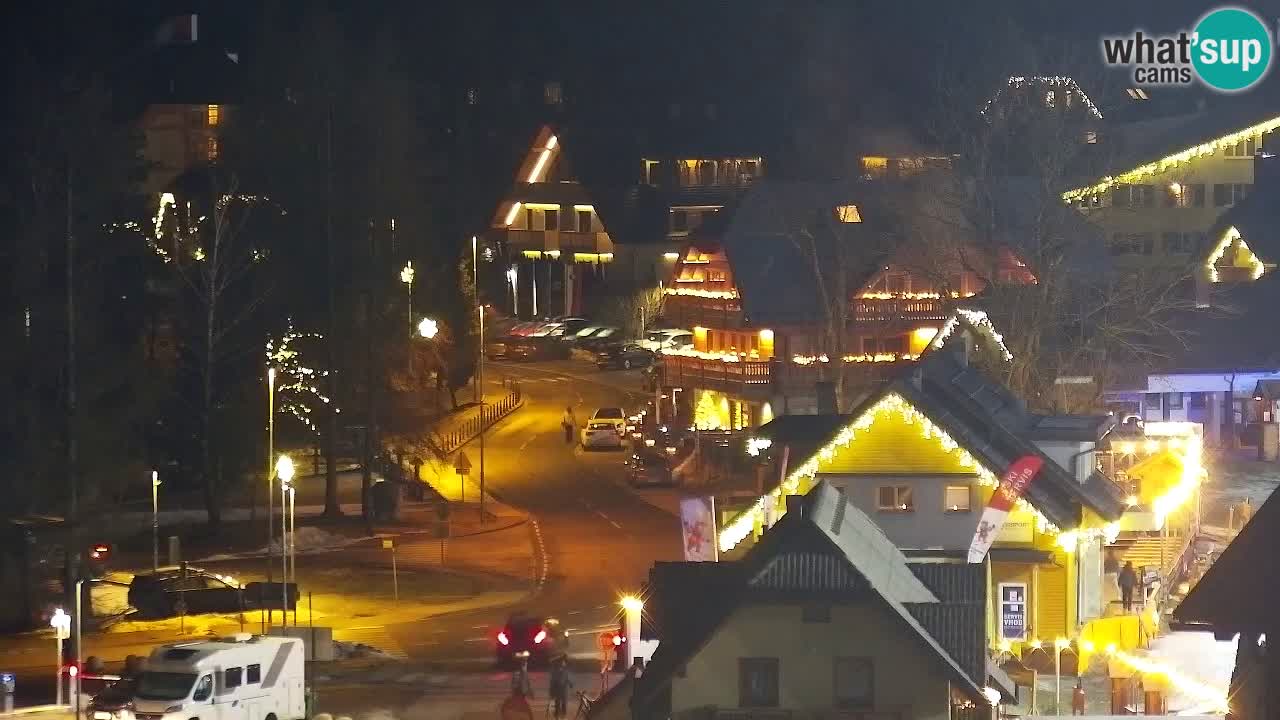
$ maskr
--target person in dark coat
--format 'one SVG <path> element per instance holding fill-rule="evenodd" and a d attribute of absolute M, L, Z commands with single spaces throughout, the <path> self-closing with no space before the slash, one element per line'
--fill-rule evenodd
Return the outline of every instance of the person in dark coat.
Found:
<path fill-rule="evenodd" d="M 572 685 L 567 666 L 567 659 L 566 655 L 560 655 L 553 661 L 549 675 L 549 692 L 554 702 L 554 718 L 565 718 L 567 714 L 567 702 L 569 689 Z"/>
<path fill-rule="evenodd" d="M 1128 561 L 1120 571 L 1117 578 L 1117 582 L 1121 592 L 1122 604 L 1124 612 L 1128 613 L 1132 611 L 1133 599 L 1134 591 L 1138 584 L 1138 577 L 1131 561 Z"/>

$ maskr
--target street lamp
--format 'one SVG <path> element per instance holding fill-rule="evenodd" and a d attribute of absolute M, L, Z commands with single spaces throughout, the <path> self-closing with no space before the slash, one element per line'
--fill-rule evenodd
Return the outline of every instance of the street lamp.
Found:
<path fill-rule="evenodd" d="M 61 608 L 57 608 L 50 620 L 50 625 L 55 631 L 57 650 L 56 699 L 56 705 L 62 705 L 63 694 L 62 689 L 63 654 L 63 641 L 70 637 L 71 617 L 64 612 Z"/>
<path fill-rule="evenodd" d="M 153 511 L 153 520 L 152 524 L 153 536 L 153 573 L 158 569 L 158 488 L 162 482 L 158 478 L 158 471 L 153 469 L 151 472 L 151 488 Z"/>
<path fill-rule="evenodd" d="M 440 330 L 436 319 L 425 318 L 417 324 L 417 330 L 420 337 L 430 340 L 435 338 Z"/>
<path fill-rule="evenodd" d="M 411 261 L 407 261 L 400 273 L 400 280 L 407 286 L 408 306 L 408 315 L 411 330 L 413 325 L 412 290 L 415 272 Z"/>
<path fill-rule="evenodd" d="M 294 465 L 290 457 L 286 454 L 281 454 L 275 464 L 275 474 L 280 479 L 281 493 L 281 532 L 282 594 L 282 620 L 286 619 L 288 590 L 289 581 L 286 548 L 287 537 L 286 528 L 287 491 L 291 488 L 291 481 L 294 476 Z"/>
<path fill-rule="evenodd" d="M 625 595 L 620 600 L 620 604 L 624 612 L 624 635 L 629 651 L 626 665 L 628 669 L 634 661 L 639 647 L 639 638 L 641 631 L 641 617 L 644 605 L 642 599 L 633 595 Z"/>

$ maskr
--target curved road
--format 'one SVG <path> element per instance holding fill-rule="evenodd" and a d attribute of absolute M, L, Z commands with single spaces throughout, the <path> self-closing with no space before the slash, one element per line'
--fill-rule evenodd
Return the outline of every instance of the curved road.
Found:
<path fill-rule="evenodd" d="M 680 526 L 676 516 L 645 501 L 624 484 L 624 451 L 585 451 L 564 441 L 560 420 L 565 406 L 572 403 L 579 425 L 598 407 L 620 405 L 632 413 L 645 401 L 641 393 L 625 389 L 640 387 L 636 373 L 601 373 L 572 361 L 531 365 L 492 363 L 486 367 L 491 380 L 502 375 L 520 382 L 526 406 L 486 435 L 486 478 L 488 491 L 506 503 L 531 513 L 548 560 L 545 586 L 521 609 L 559 617 L 578 639 L 571 639 L 572 653 L 594 653 L 597 631 L 617 626 L 618 600 L 622 594 L 639 590 L 654 560 L 673 560 L 681 558 Z M 424 623 L 391 624 L 385 629 L 409 657 L 441 663 L 486 664 L 493 659 L 493 636 L 513 608 L 456 614 Z M 474 465 L 479 463 L 475 441 L 466 450 Z"/>

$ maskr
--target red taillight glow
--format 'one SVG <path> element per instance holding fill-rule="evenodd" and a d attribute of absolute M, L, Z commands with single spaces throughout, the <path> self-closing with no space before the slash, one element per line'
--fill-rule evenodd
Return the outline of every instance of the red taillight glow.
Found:
<path fill-rule="evenodd" d="M 545 630 L 541 630 L 534 636 L 534 643 L 539 644 L 546 639 L 547 635 Z"/>
<path fill-rule="evenodd" d="M 614 646 L 619 646 L 626 640 L 620 635 L 613 635 L 612 642 Z"/>
<path fill-rule="evenodd" d="M 504 646 L 509 645 L 509 640 L 505 633 L 506 632 L 499 632 L 497 639 L 500 644 Z"/>

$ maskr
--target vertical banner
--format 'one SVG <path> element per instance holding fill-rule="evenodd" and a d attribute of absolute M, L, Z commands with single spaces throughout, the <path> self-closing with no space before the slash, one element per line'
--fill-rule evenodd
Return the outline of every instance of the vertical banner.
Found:
<path fill-rule="evenodd" d="M 1017 500 L 1023 495 L 1042 467 L 1044 462 L 1039 456 L 1027 455 L 1018 459 L 1008 467 L 1001 481 L 984 510 L 969 549 L 967 559 L 969 563 L 981 563 L 985 558 Z"/>
<path fill-rule="evenodd" d="M 716 528 L 713 499 L 709 497 L 684 497 L 680 502 L 684 555 L 686 561 L 716 561 Z"/>
<path fill-rule="evenodd" d="M 770 495 L 766 495 L 763 505 L 763 511 L 762 526 L 765 531 L 771 528 L 778 518 L 778 503 L 786 503 L 785 496 L 774 497 Z M 778 486 L 781 488 L 786 479 L 789 466 L 790 446 L 784 446 L 780 466 Z"/>

